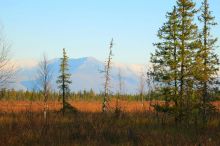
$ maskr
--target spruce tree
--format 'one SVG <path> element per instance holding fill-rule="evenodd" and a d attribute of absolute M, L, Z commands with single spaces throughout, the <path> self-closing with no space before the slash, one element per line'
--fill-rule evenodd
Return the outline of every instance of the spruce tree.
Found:
<path fill-rule="evenodd" d="M 191 111 L 194 106 L 195 94 L 195 77 L 196 79 L 195 70 L 196 66 L 197 68 L 196 59 L 196 53 L 199 49 L 198 32 L 198 26 L 194 22 L 195 13 L 199 12 L 195 8 L 195 3 L 191 0 L 177 0 L 177 5 L 172 12 L 167 14 L 167 18 L 168 20 L 158 32 L 158 36 L 161 42 L 155 44 L 157 47 L 156 53 L 151 57 L 151 61 L 153 64 L 154 69 L 153 74 L 157 82 L 161 83 L 162 94 L 167 104 L 165 104 L 167 109 L 162 108 L 162 110 L 168 110 L 172 107 L 175 114 L 175 119 L 181 121 L 184 115 L 189 115 Z M 168 107 L 171 105 L 173 105 L 169 103 L 174 103 L 174 106 Z"/>
<path fill-rule="evenodd" d="M 63 112 L 64 113 L 67 103 L 66 104 L 66 99 L 69 93 L 70 89 L 69 90 L 69 85 L 72 83 L 70 79 L 71 75 L 72 74 L 68 73 L 69 69 L 68 61 L 68 57 L 66 53 L 65 48 L 63 50 L 63 57 L 61 58 L 60 71 L 60 75 L 58 77 L 57 81 L 58 87 L 60 90 L 62 94 Z"/>
<path fill-rule="evenodd" d="M 216 24 L 212 15 L 209 9 L 208 0 L 204 0 L 201 8 L 202 14 L 199 18 L 199 21 L 204 25 L 200 34 L 198 31 L 198 27 L 194 20 L 195 17 L 198 12 L 195 7 L 195 3 L 191 0 L 177 0 L 177 4 L 171 13 L 167 13 L 167 18 L 168 20 L 158 32 L 158 36 L 161 42 L 154 44 L 157 48 L 155 54 L 152 55 L 151 62 L 153 65 L 153 71 L 151 74 L 160 85 L 161 89 L 159 93 L 161 94 L 166 102 L 165 106 L 156 106 L 157 110 L 162 110 L 162 112 L 170 111 L 175 113 L 175 119 L 181 122 L 184 118 L 188 122 L 193 119 L 196 123 L 200 112 L 202 115 L 203 121 L 207 121 L 207 110 L 211 108 L 210 99 L 210 94 L 211 88 L 216 87 L 217 82 L 216 77 L 218 69 L 219 61 L 216 54 L 214 53 L 215 45 L 217 40 L 216 38 L 212 38 L 210 30 Z"/>
<path fill-rule="evenodd" d="M 192 101 L 194 92 L 193 87 L 194 89 L 194 68 L 196 64 L 195 63 L 195 52 L 197 51 L 198 47 L 198 26 L 194 23 L 194 19 L 195 15 L 198 11 L 195 8 L 195 3 L 191 0 L 178 0 L 177 3 L 178 16 L 179 22 L 178 39 L 180 43 L 179 42 L 178 60 L 180 61 L 179 78 L 180 87 L 179 92 L 179 120 L 181 121 L 185 112 L 185 115 L 188 115 L 190 111 L 191 112 L 192 105 Z"/>
<path fill-rule="evenodd" d="M 159 43 L 153 44 L 158 48 L 153 56 L 152 54 L 151 61 L 153 64 L 153 71 L 152 75 L 153 75 L 157 82 L 161 83 L 162 89 L 161 87 L 162 93 L 162 95 L 166 102 L 166 108 L 168 108 L 169 102 L 172 101 L 175 103 L 175 107 L 179 106 L 178 105 L 177 100 L 178 96 L 178 63 L 179 61 L 177 60 L 178 56 L 178 43 L 179 45 L 178 38 L 178 16 L 176 7 L 174 7 L 172 12 L 166 14 L 167 22 L 159 29 L 158 34 L 158 38 L 161 39 Z"/>
<path fill-rule="evenodd" d="M 219 62 L 217 56 L 214 51 L 216 42 L 217 42 L 217 38 L 213 38 L 211 34 L 211 27 L 217 25 L 217 24 L 214 19 L 215 19 L 212 15 L 208 2 L 208 0 L 204 0 L 201 7 L 201 11 L 202 13 L 200 17 L 199 16 L 199 20 L 203 25 L 203 27 L 200 36 L 200 43 L 201 41 L 200 49 L 197 55 L 198 61 L 203 64 L 201 65 L 199 71 L 203 73 L 201 74 L 200 72 L 198 79 L 199 79 L 201 94 L 201 106 L 203 118 L 203 122 L 206 122 L 207 118 L 207 110 L 208 110 L 210 106 L 211 108 L 209 91 L 214 87 L 217 82 L 215 82 L 218 69 Z"/>

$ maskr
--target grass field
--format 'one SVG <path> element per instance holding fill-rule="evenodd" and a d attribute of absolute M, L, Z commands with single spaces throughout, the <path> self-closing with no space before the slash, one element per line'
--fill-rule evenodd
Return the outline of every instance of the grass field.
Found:
<path fill-rule="evenodd" d="M 15 112 L 23 112 L 29 110 L 27 111 L 39 112 L 43 111 L 44 103 L 45 102 L 37 101 L 32 102 L 30 101 L 0 101 L 0 112 L 10 112 L 8 113 Z M 69 101 L 70 104 L 78 110 L 82 112 L 101 112 L 102 104 L 102 102 L 100 101 L 89 101 L 78 100 L 74 101 Z M 139 101 L 119 101 L 119 105 L 122 111 L 127 112 L 139 112 L 143 111 L 142 103 Z M 49 110 L 54 111 L 59 111 L 61 108 L 63 103 L 55 101 L 50 101 L 49 103 L 48 101 L 49 109 Z M 144 103 L 144 109 L 148 111 L 152 111 L 154 109 L 150 106 L 150 102 L 146 101 Z M 116 101 L 112 101 L 110 104 L 110 108 L 114 110 L 116 103 Z M 215 105 L 219 111 L 220 109 L 220 102 L 213 102 L 213 105 Z M 158 101 L 152 101 L 152 104 L 154 104 Z"/>
<path fill-rule="evenodd" d="M 123 112 L 117 114 L 113 112 L 104 114 L 100 112 L 101 110 L 101 102 L 95 101 L 71 101 L 70 104 L 77 108 L 79 112 L 75 113 L 67 113 L 63 116 L 59 111 L 62 105 L 58 102 L 49 102 L 49 111 L 47 120 L 45 122 L 42 110 L 43 112 L 43 102 L 11 101 L 0 101 L 0 145 L 29 145 L 57 145 L 61 146 L 82 145 L 82 146 L 89 145 L 100 145 L 104 146 L 113 145 L 163 145 L 178 145 L 193 146 L 197 145 L 218 146 L 220 145 L 220 114 L 216 114 L 206 128 L 196 127 L 193 125 L 175 125 L 174 120 L 169 117 L 166 118 L 166 122 L 162 124 L 161 118 L 160 118 L 152 111 L 143 112 L 142 107 L 140 102 L 136 102 L 120 101 Z M 146 109 L 149 109 L 149 102 L 145 102 Z M 112 109 L 115 106 L 115 102 L 111 102 Z M 219 102 L 216 102 L 215 105 L 219 105 Z"/>
<path fill-rule="evenodd" d="M 20 112 L 28 110 L 30 111 L 37 112 L 43 111 L 44 103 L 39 101 L 33 101 L 35 102 L 27 101 L 0 101 L 0 111 L 3 112 Z M 102 102 L 100 101 L 81 101 L 78 100 L 74 101 L 69 101 L 70 104 L 78 110 L 82 112 L 101 112 L 102 104 Z M 124 111 L 126 112 L 143 111 L 142 105 L 141 102 L 135 101 L 120 101 L 119 104 L 120 108 Z M 62 103 L 60 102 L 54 102 L 50 101 L 52 102 L 48 102 L 49 108 L 49 110 L 55 111 L 59 111 L 61 109 L 62 105 Z M 152 106 L 151 108 L 149 102 L 145 102 L 144 104 L 144 108 L 147 110 L 152 110 Z M 115 108 L 116 102 L 114 101 L 113 100 L 110 104 L 110 108 L 113 109 Z"/>

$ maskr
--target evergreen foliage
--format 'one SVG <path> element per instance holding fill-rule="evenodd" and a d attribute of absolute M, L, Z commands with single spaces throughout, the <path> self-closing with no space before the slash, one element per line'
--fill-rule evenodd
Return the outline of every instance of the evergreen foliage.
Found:
<path fill-rule="evenodd" d="M 209 9 L 208 0 L 204 0 L 201 7 L 202 15 L 198 18 L 203 24 L 202 33 L 199 32 L 198 24 L 195 23 L 195 17 L 199 12 L 195 7 L 196 3 L 191 0 L 177 0 L 176 6 L 174 6 L 173 11 L 166 14 L 167 22 L 159 29 L 158 33 L 159 43 L 155 43 L 156 48 L 157 46 L 156 52 L 152 54 L 151 61 L 153 65 L 153 70 L 151 74 L 161 87 L 158 90 L 160 94 L 166 102 L 164 105 L 155 105 L 155 109 L 163 109 L 162 112 L 166 112 L 174 114 L 175 120 L 181 122 L 184 120 L 191 121 L 197 119 L 202 111 L 203 121 L 206 121 L 207 113 L 208 109 L 213 108 L 209 102 L 210 96 L 211 88 L 216 87 L 217 79 L 216 77 L 219 63 L 216 54 L 214 53 L 214 49 L 217 39 L 211 37 L 210 30 L 213 25 L 216 25 Z"/>
<path fill-rule="evenodd" d="M 214 51 L 216 47 L 217 38 L 213 38 L 211 34 L 212 25 L 213 26 L 217 25 L 216 21 L 215 23 L 215 17 L 213 17 L 209 7 L 208 0 L 204 0 L 201 7 L 201 11 L 202 13 L 200 17 L 199 16 L 199 20 L 203 25 L 203 27 L 200 33 L 200 46 L 199 50 L 197 54 L 197 64 L 200 64 L 199 68 L 199 72 L 197 72 L 199 84 L 199 89 L 201 93 L 200 95 L 201 97 L 201 110 L 203 118 L 203 122 L 207 122 L 207 114 L 210 110 L 210 106 L 212 110 L 213 108 L 210 102 L 211 100 L 210 92 L 214 90 L 212 89 L 218 86 L 217 75 L 218 68 L 219 62 L 217 54 Z"/>
<path fill-rule="evenodd" d="M 65 48 L 63 50 L 63 57 L 61 58 L 60 71 L 60 75 L 58 77 L 57 81 L 58 87 L 60 90 L 62 94 L 63 109 L 61 110 L 65 111 L 65 108 L 67 104 L 66 103 L 66 98 L 67 98 L 70 91 L 69 86 L 72 82 L 70 79 L 71 75 L 72 74 L 68 73 L 69 69 L 68 61 L 68 57 L 66 53 Z"/>

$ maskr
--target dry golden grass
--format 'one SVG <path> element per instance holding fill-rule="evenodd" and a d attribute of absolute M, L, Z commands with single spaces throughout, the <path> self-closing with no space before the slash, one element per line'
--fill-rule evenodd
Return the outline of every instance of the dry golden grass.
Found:
<path fill-rule="evenodd" d="M 5 112 L 20 112 L 30 110 L 34 112 L 38 112 L 42 111 L 44 106 L 44 102 L 36 101 L 33 102 L 29 101 L 0 101 L 0 111 Z M 100 112 L 102 107 L 102 102 L 100 101 L 69 101 L 69 103 L 80 111 L 83 112 Z M 124 111 L 130 112 L 133 111 L 140 111 L 142 110 L 142 106 L 141 102 L 137 102 L 133 101 L 132 102 L 126 101 L 120 101 L 119 104 L 120 108 Z M 55 101 L 50 101 L 49 103 L 48 101 L 49 109 L 50 110 L 52 110 L 57 111 L 61 109 L 63 103 Z M 117 102 L 113 101 L 111 102 L 110 103 L 110 108 L 113 109 L 115 108 L 116 103 Z M 149 109 L 149 102 L 145 102 L 145 108 L 148 109 Z"/>
<path fill-rule="evenodd" d="M 206 146 L 220 145 L 220 113 L 215 114 L 205 128 L 200 125 L 195 126 L 194 122 L 188 125 L 175 125 L 174 121 L 172 117 L 165 117 L 162 115 L 157 115 L 153 112 L 142 112 L 143 110 L 141 102 L 129 101 L 120 101 L 120 106 L 123 111 L 119 113 L 115 112 L 101 113 L 102 101 L 69 101 L 70 104 L 80 111 L 75 113 L 68 112 L 64 115 L 60 112 L 55 112 L 60 110 L 63 105 L 59 102 L 48 102 L 50 111 L 48 113 L 47 120 L 44 119 L 43 108 L 45 103 L 37 101 L 33 102 L 27 101 L 0 101 L 0 145 L 56 145 L 60 146 L 67 145 L 77 145 L 81 146 L 88 145 L 126 145 L 130 146 L 137 145 L 185 145 L 189 146 L 200 145 L 208 145 Z M 151 110 L 149 102 L 145 102 L 145 110 Z M 110 104 L 111 109 L 115 108 L 116 102 L 113 100 Z M 220 102 L 215 102 L 214 105 L 220 107 Z"/>
<path fill-rule="evenodd" d="M 0 112 L 19 112 L 28 111 L 39 112 L 43 111 L 44 103 L 45 102 L 37 101 L 32 102 L 30 101 L 0 101 Z M 69 101 L 70 104 L 77 109 L 82 112 L 101 112 L 102 104 L 102 102 L 100 101 L 80 101 L 76 100 L 78 101 Z M 134 112 L 143 111 L 142 103 L 137 101 L 120 101 L 119 104 L 120 107 L 123 111 L 128 112 Z M 58 111 L 62 108 L 62 103 L 60 102 L 54 101 L 50 101 L 49 103 L 48 101 L 49 109 L 49 110 Z M 145 103 L 144 101 L 144 109 L 149 111 L 154 109 L 150 106 L 150 102 L 146 101 Z M 110 102 L 110 108 L 113 109 L 115 108 L 116 102 L 114 100 Z M 213 105 L 215 105 L 220 111 L 220 102 L 214 102 Z M 156 101 L 153 101 L 152 104 L 156 103 Z"/>

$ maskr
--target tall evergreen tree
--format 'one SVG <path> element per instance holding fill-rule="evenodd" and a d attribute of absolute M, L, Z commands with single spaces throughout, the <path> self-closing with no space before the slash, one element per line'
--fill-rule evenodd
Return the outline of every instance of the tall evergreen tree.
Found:
<path fill-rule="evenodd" d="M 152 55 L 151 62 L 153 63 L 154 69 L 153 74 L 158 82 L 161 82 L 162 90 L 162 94 L 164 98 L 167 102 L 166 106 L 170 108 L 169 102 L 172 101 L 174 104 L 174 109 L 176 120 L 181 121 L 184 115 L 188 115 L 194 105 L 193 103 L 195 91 L 194 87 L 195 83 L 195 67 L 197 66 L 195 57 L 196 53 L 199 49 L 198 32 L 198 26 L 194 22 L 195 13 L 199 12 L 195 8 L 195 3 L 191 0 L 177 0 L 177 5 L 172 12 L 167 14 L 167 18 L 168 20 L 158 32 L 158 37 L 162 41 L 156 44 L 157 48 L 156 53 Z"/>
<path fill-rule="evenodd" d="M 57 81 L 58 87 L 62 93 L 62 97 L 63 107 L 63 113 L 64 113 L 66 106 L 66 99 L 69 93 L 70 89 L 69 90 L 69 85 L 72 83 L 70 79 L 71 75 L 72 74 L 68 73 L 69 69 L 68 61 L 68 57 L 66 53 L 65 48 L 63 50 L 63 57 L 61 58 L 60 71 L 60 75 L 58 77 Z"/>
<path fill-rule="evenodd" d="M 194 19 L 195 15 L 198 11 L 195 8 L 195 3 L 191 0 L 177 0 L 177 6 L 179 23 L 178 38 L 179 42 L 178 60 L 180 60 L 179 79 L 180 84 L 179 95 L 179 117 L 181 122 L 184 112 L 188 111 L 189 112 L 191 110 L 190 105 L 192 101 L 193 97 L 194 80 L 194 76 L 195 54 L 196 50 L 197 52 L 198 46 L 198 26 L 194 23 Z"/>
<path fill-rule="evenodd" d="M 212 15 L 208 2 L 208 0 L 204 0 L 201 7 L 201 11 L 202 13 L 200 17 L 199 16 L 199 20 L 203 25 L 203 27 L 200 36 L 201 45 L 197 55 L 198 60 L 203 64 L 200 67 L 200 71 L 202 72 L 202 76 L 200 73 L 199 79 L 201 87 L 200 88 L 202 92 L 201 97 L 201 106 L 203 118 L 203 122 L 206 122 L 207 118 L 207 111 L 210 106 L 211 106 L 209 92 L 211 88 L 215 86 L 215 81 L 218 69 L 219 61 L 214 51 L 216 42 L 217 42 L 217 38 L 213 38 L 211 34 L 211 27 L 217 25 L 217 23 L 213 20 L 215 19 Z"/>
<path fill-rule="evenodd" d="M 166 102 L 174 101 L 176 108 L 178 105 L 177 101 L 178 89 L 178 70 L 179 62 L 177 54 L 178 56 L 178 43 L 179 45 L 178 38 L 178 26 L 179 28 L 178 19 L 178 15 L 176 7 L 174 7 L 172 12 L 166 14 L 167 22 L 159 29 L 158 34 L 158 38 L 161 39 L 159 43 L 153 44 L 158 48 L 153 56 L 152 54 L 151 61 L 153 64 L 153 71 L 152 75 L 155 77 L 156 81 L 161 83 L 162 89 L 162 93 Z"/>
<path fill-rule="evenodd" d="M 195 16 L 198 12 L 195 7 L 195 3 L 191 0 L 177 0 L 177 5 L 171 13 L 167 13 L 167 17 L 168 21 L 163 25 L 158 32 L 158 36 L 161 42 L 154 44 L 157 48 L 156 52 L 152 55 L 151 60 L 153 64 L 153 70 L 152 74 L 157 82 L 160 83 L 160 91 L 166 102 L 165 106 L 156 106 L 157 109 L 163 111 L 173 109 L 175 115 L 175 119 L 181 122 L 183 118 L 189 121 L 193 118 L 196 123 L 199 113 L 202 113 L 203 121 L 207 121 L 207 110 L 211 108 L 209 92 L 211 88 L 216 87 L 217 82 L 216 77 L 218 69 L 219 61 L 214 51 L 215 46 L 217 39 L 212 37 L 210 30 L 216 24 L 209 8 L 208 0 L 204 0 L 201 8 L 202 14 L 199 18 L 199 21 L 204 25 L 200 34 L 198 31 L 198 27 L 194 20 Z M 173 105 L 169 103 L 175 103 Z"/>

